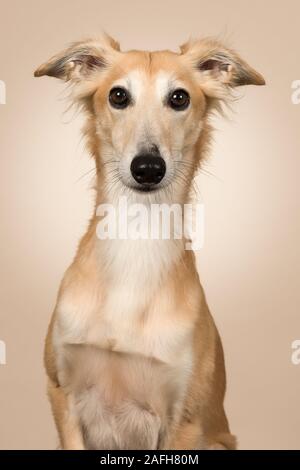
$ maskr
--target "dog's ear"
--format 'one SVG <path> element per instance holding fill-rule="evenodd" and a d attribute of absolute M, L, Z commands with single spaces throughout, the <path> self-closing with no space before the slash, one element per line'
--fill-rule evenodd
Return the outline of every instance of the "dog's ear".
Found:
<path fill-rule="evenodd" d="M 211 39 L 204 39 L 196 41 L 190 41 L 181 47 L 181 54 L 188 59 L 191 65 L 195 70 L 204 86 L 204 91 L 213 96 L 219 92 L 217 91 L 227 86 L 231 88 L 244 85 L 264 85 L 265 81 L 261 74 L 260 74 L 251 67 L 234 51 L 224 46 L 218 41 Z"/>
<path fill-rule="evenodd" d="M 105 68 L 111 61 L 114 55 L 120 51 L 119 44 L 113 39 L 107 35 L 105 35 L 100 39 L 92 39 L 75 43 L 62 52 L 54 56 L 48 61 L 40 66 L 34 73 L 34 77 L 40 77 L 45 75 L 62 79 L 66 81 L 71 80 L 77 81 L 86 78 L 88 78 L 91 72 Z"/>

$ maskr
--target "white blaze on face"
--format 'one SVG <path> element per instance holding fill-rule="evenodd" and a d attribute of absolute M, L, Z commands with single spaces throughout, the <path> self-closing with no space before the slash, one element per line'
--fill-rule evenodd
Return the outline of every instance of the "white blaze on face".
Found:
<path fill-rule="evenodd" d="M 135 103 L 138 103 L 142 97 L 145 91 L 146 79 L 145 72 L 134 70 L 122 79 L 117 82 L 114 86 L 118 86 L 126 88 L 130 93 L 133 98 Z"/>
<path fill-rule="evenodd" d="M 166 73 L 167 72 L 162 72 L 157 75 L 157 77 L 155 83 L 156 94 L 158 99 L 162 102 L 164 102 L 170 91 L 172 87 L 172 80 L 171 75 Z"/>

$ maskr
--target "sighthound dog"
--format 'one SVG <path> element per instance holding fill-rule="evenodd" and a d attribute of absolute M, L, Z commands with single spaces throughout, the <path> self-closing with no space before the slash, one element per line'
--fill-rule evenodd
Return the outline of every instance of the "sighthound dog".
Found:
<path fill-rule="evenodd" d="M 62 449 L 234 449 L 236 445 L 224 411 L 225 373 L 222 346 L 199 280 L 192 251 L 184 250 L 184 239 L 114 239 L 100 240 L 96 232 L 99 217 L 96 210 L 87 232 L 81 241 L 76 257 L 64 276 L 46 340 L 45 362 L 49 380 L 48 393 Z M 74 44 L 38 68 L 34 76 L 48 75 L 68 81 L 71 86 L 73 100 L 82 107 L 87 119 L 84 131 L 89 150 L 95 161 L 97 181 L 96 207 L 102 203 L 117 205 L 120 196 L 125 194 L 130 203 L 142 203 L 149 209 L 152 203 L 185 204 L 188 200 L 193 179 L 209 147 L 211 134 L 210 115 L 232 97 L 233 87 L 244 85 L 264 85 L 264 79 L 232 50 L 212 39 L 190 41 L 182 46 L 180 52 L 162 51 L 121 51 L 118 43 L 107 36 Z"/>

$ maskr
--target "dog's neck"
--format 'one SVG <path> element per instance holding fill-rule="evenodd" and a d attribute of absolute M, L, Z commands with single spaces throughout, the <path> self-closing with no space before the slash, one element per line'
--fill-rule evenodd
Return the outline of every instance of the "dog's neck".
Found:
<path fill-rule="evenodd" d="M 171 234 L 170 238 L 162 239 L 159 227 L 159 238 L 139 238 L 115 237 L 104 239 L 99 239 L 99 225 L 103 220 L 104 209 L 110 206 L 117 216 L 116 223 L 117 232 L 123 228 L 121 225 L 132 220 L 130 212 L 134 207 L 140 204 L 147 215 L 147 224 L 151 220 L 153 207 L 163 205 L 170 207 L 175 204 L 179 211 L 188 200 L 188 190 L 178 193 L 176 199 L 171 191 L 159 191 L 147 194 L 141 194 L 131 190 L 127 190 L 119 186 L 120 191 L 116 187 L 109 188 L 101 173 L 98 179 L 96 204 L 97 238 L 95 246 L 101 269 L 105 272 L 105 276 L 120 288 L 126 286 L 127 293 L 142 289 L 146 286 L 150 296 L 149 284 L 153 289 L 165 279 L 171 271 L 185 256 L 185 238 L 178 239 L 174 237 L 175 230 Z M 140 226 L 141 233 L 145 234 L 147 230 Z M 127 221 L 123 214 L 127 211 Z M 171 222 L 171 230 L 174 228 Z M 153 229 L 152 225 L 149 230 Z"/>

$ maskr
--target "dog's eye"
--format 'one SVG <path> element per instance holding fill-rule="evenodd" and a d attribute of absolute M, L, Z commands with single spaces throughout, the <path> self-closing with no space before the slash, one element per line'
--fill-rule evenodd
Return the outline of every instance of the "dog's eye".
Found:
<path fill-rule="evenodd" d="M 129 94 L 124 88 L 116 87 L 111 90 L 109 96 L 109 101 L 111 105 L 115 108 L 119 109 L 123 109 L 127 107 L 128 106 L 130 102 L 130 98 Z"/>
<path fill-rule="evenodd" d="M 168 100 L 168 103 L 171 108 L 177 111 L 180 111 L 186 109 L 189 105 L 190 101 L 190 97 L 188 93 L 185 90 L 181 89 L 177 89 L 170 93 Z"/>

